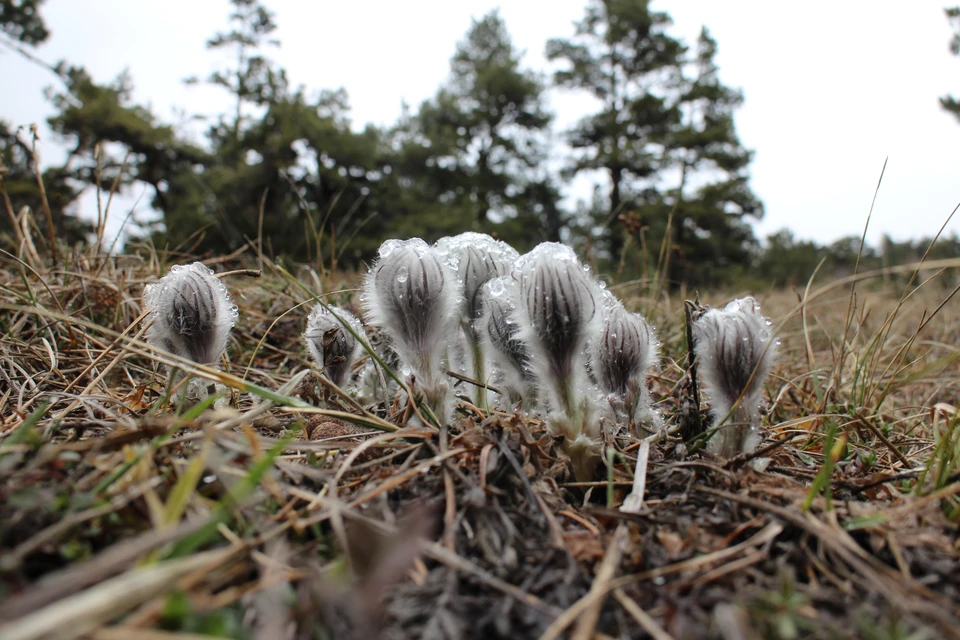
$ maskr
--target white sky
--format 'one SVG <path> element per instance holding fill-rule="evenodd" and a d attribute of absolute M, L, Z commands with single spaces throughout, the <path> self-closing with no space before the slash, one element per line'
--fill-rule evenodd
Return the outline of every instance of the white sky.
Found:
<path fill-rule="evenodd" d="M 875 243 L 884 231 L 899 239 L 934 234 L 960 199 L 960 122 L 942 110 L 937 99 L 948 92 L 960 97 L 960 59 L 949 54 L 950 29 L 942 10 L 949 0 L 867 0 L 783 2 L 688 0 L 669 2 L 660 0 L 653 5 L 672 14 L 675 32 L 692 45 L 704 23 L 719 43 L 718 63 L 724 83 L 743 89 L 746 101 L 736 118 L 743 144 L 757 152 L 751 168 L 752 186 L 766 206 L 766 218 L 755 227 L 759 237 L 788 226 L 800 237 L 825 242 L 861 231 L 885 157 L 890 157 L 868 238 Z M 447 74 L 456 42 L 464 37 L 471 20 L 498 6 L 517 47 L 526 51 L 525 65 L 548 71 L 543 52 L 547 38 L 572 36 L 572 23 L 582 17 L 586 0 L 498 3 L 491 0 L 321 1 L 265 0 L 276 15 L 282 47 L 271 54 L 293 81 L 313 89 L 346 87 L 356 129 L 368 121 L 387 126 L 399 117 L 402 100 L 414 107 L 434 93 Z M 51 63 L 61 59 L 86 66 L 97 81 L 108 82 L 127 67 L 136 85 L 135 100 L 149 104 L 163 121 L 182 122 L 182 112 L 214 114 L 228 107 L 229 99 L 215 88 L 183 86 L 181 79 L 193 75 L 204 76 L 224 62 L 203 46 L 208 37 L 227 26 L 227 0 L 48 0 L 42 11 L 53 36 L 36 54 Z M 19 125 L 42 121 L 53 112 L 42 93 L 53 77 L 13 53 L 0 52 L 0 118 Z M 548 96 L 559 130 L 578 120 L 590 103 L 586 98 L 552 90 Z M 47 134 L 43 153 L 53 161 L 62 154 Z M 566 188 L 568 198 L 585 197 L 583 184 Z M 960 220 L 947 229 L 960 232 Z"/>

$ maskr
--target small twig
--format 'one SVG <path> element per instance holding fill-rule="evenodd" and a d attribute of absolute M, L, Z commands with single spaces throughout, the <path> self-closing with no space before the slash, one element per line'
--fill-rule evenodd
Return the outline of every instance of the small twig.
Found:
<path fill-rule="evenodd" d="M 752 452 L 738 455 L 726 461 L 723 466 L 728 469 L 735 469 L 739 468 L 744 464 L 754 459 L 762 457 L 783 446 L 801 435 L 807 435 L 796 432 L 774 441 L 770 444 Z"/>
<path fill-rule="evenodd" d="M 698 365 L 695 353 L 695 338 L 693 332 L 693 324 L 703 314 L 704 310 L 698 299 L 692 301 L 684 300 L 685 334 L 687 350 L 687 370 L 684 379 L 681 383 L 681 436 L 685 442 L 690 442 L 703 434 L 705 429 L 701 414 L 701 402 L 698 378 Z"/>
<path fill-rule="evenodd" d="M 628 597 L 620 588 L 613 590 L 614 597 L 634 620 L 655 640 L 673 640 L 673 637 L 664 631 L 649 614 L 648 614 L 633 600 Z"/>
<path fill-rule="evenodd" d="M 605 597 L 609 591 L 608 586 L 613 578 L 619 564 L 623 549 L 628 533 L 628 524 L 620 523 L 612 536 L 604 558 L 598 569 L 590 590 L 582 599 L 590 601 L 582 615 L 577 616 L 577 623 L 572 635 L 573 640 L 589 640 L 593 637 Z M 553 625 L 541 636 L 541 640 L 556 638 L 566 625 L 557 628 Z M 556 633 L 551 635 L 551 629 Z"/>
<path fill-rule="evenodd" d="M 906 470 L 910 470 L 914 467 L 910 462 L 876 426 L 870 421 L 857 414 L 853 416 L 860 425 L 864 426 L 885 445 L 894 457 L 903 465 Z"/>
<path fill-rule="evenodd" d="M 214 274 L 214 277 L 221 279 L 234 276 L 243 276 L 255 278 L 260 278 L 262 275 L 262 269 L 238 269 Z"/>
<path fill-rule="evenodd" d="M 55 267 L 59 262 L 59 257 L 56 242 L 56 235 L 52 215 L 45 188 L 40 167 L 36 144 L 39 139 L 37 125 L 33 124 L 30 129 L 33 137 L 32 152 L 32 158 L 34 166 L 34 170 L 41 199 L 48 226 L 48 238 L 50 245 L 52 260 Z"/>
<path fill-rule="evenodd" d="M 620 508 L 621 512 L 637 514 L 641 509 L 643 504 L 647 472 L 650 444 L 650 439 L 646 438 L 640 441 L 640 446 L 637 452 L 637 462 L 633 480 L 632 490 L 625 499 Z"/>

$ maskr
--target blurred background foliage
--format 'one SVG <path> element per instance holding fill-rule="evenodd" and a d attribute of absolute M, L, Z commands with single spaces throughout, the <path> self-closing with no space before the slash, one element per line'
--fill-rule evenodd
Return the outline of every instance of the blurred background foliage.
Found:
<path fill-rule="evenodd" d="M 457 46 L 448 78 L 424 104 L 405 108 L 400 120 L 388 128 L 353 128 L 346 91 L 292 86 L 270 55 L 277 42 L 275 14 L 260 0 L 232 0 L 226 29 L 212 35 L 206 47 L 232 52 L 234 65 L 186 82 L 212 84 L 231 96 L 235 108 L 209 123 L 201 141 L 192 140 L 133 99 L 133 81 L 126 74 L 100 85 L 83 69 L 62 61 L 50 69 L 58 79 L 48 94 L 56 111 L 48 123 L 69 152 L 65 164 L 41 172 L 57 237 L 72 243 L 93 241 L 94 223 L 78 214 L 77 200 L 86 189 L 146 185 L 156 222 L 127 228 L 126 251 L 150 243 L 162 252 L 229 255 L 261 236 L 265 253 L 281 259 L 352 268 L 371 257 L 384 238 L 419 236 L 429 241 L 466 230 L 489 232 L 523 251 L 544 240 L 562 241 L 574 246 L 604 273 L 626 280 L 666 273 L 671 286 L 731 284 L 802 285 L 822 261 L 821 273 L 850 274 L 860 254 L 861 270 L 919 260 L 930 240 L 896 242 L 886 237 L 880 247 L 860 247 L 860 238 L 844 238 L 826 247 L 795 238 L 788 229 L 758 240 L 751 224 L 763 216 L 763 205 L 749 186 L 750 151 L 738 139 L 734 116 L 743 99 L 740 90 L 722 84 L 715 60 L 718 45 L 705 27 L 694 44 L 670 36 L 671 16 L 651 9 L 647 0 L 591 0 L 572 34 L 546 42 L 547 57 L 558 66 L 552 78 L 525 68 L 504 21 L 496 11 L 476 20 Z M 0 223 L 5 242 L 14 242 L 12 207 L 43 211 L 30 134 L 0 121 L 0 157 L 5 168 L 4 185 L 12 203 Z M 25 56 L 51 36 L 41 16 L 42 0 L 0 0 L 0 44 Z M 598 107 L 567 131 L 556 130 L 544 93 L 550 87 L 592 94 Z M 560 185 L 581 174 L 594 181 L 593 197 L 569 210 L 561 201 Z M 960 257 L 960 238 L 941 239 L 932 257 Z M 955 32 L 952 50 L 960 55 L 960 7 L 945 10 Z M 940 103 L 960 118 L 960 102 L 944 95 Z M 558 158 L 555 141 L 563 138 L 573 152 Z M 45 238 L 47 217 L 31 217 Z"/>

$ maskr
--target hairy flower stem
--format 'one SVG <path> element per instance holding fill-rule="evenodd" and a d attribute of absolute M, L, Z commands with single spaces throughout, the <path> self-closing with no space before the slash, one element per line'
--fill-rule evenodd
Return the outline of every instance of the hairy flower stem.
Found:
<path fill-rule="evenodd" d="M 563 436 L 564 440 L 561 445 L 565 453 L 570 457 L 576 481 L 585 482 L 592 480 L 598 463 L 600 459 L 601 445 L 599 426 L 595 418 L 595 404 L 591 395 L 582 395 L 579 402 L 570 402 L 566 408 L 554 412 L 548 416 L 547 425 L 549 432 L 556 436 Z M 568 399 L 573 398 L 568 393 Z"/>
<path fill-rule="evenodd" d="M 483 411 L 487 411 L 489 394 L 486 386 L 486 369 L 485 365 L 484 354 L 480 340 L 476 337 L 472 331 L 467 330 L 466 333 L 473 360 L 473 377 L 480 385 L 476 386 L 476 397 L 475 395 L 476 406 Z"/>

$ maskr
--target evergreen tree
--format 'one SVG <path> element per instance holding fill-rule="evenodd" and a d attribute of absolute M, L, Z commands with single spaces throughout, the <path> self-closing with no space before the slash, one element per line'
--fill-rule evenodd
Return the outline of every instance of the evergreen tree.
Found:
<path fill-rule="evenodd" d="M 567 63 L 554 75 L 558 86 L 589 91 L 601 103 L 598 112 L 583 119 L 570 133 L 570 143 L 577 154 L 568 174 L 601 169 L 609 179 L 608 207 L 588 207 L 599 256 L 644 273 L 665 265 L 671 281 L 715 282 L 726 269 L 744 268 L 751 260 L 756 244 L 746 218 L 761 215 L 762 207 L 747 185 L 746 168 L 752 155 L 742 147 L 734 129 L 733 113 L 743 100 L 739 93 L 720 84 L 715 63 L 716 44 L 704 28 L 691 58 L 685 45 L 666 32 L 671 21 L 667 13 L 651 11 L 648 0 L 593 0 L 572 39 L 548 41 L 548 58 Z M 628 239 L 638 249 L 628 254 Z M 659 247 L 669 245 L 672 251 L 663 254 Z"/>
<path fill-rule="evenodd" d="M 99 186 L 108 191 L 115 182 L 121 188 L 129 187 L 139 182 L 153 188 L 152 206 L 162 211 L 168 199 L 169 184 L 179 172 L 192 172 L 194 166 L 207 162 L 207 155 L 200 149 L 180 138 L 173 127 L 160 123 L 150 109 L 133 102 L 133 83 L 125 72 L 109 84 L 98 84 L 83 67 L 61 66 L 57 70 L 65 89 L 54 94 L 52 100 L 57 112 L 47 120 L 51 128 L 70 148 L 68 160 L 63 169 L 81 190 Z"/>
<path fill-rule="evenodd" d="M 634 199 L 642 193 L 641 181 L 649 181 L 657 175 L 664 155 L 665 138 L 678 114 L 669 105 L 668 90 L 677 82 L 679 59 L 685 47 L 665 31 L 672 22 L 666 13 L 651 11 L 648 0 L 593 0 L 588 6 L 583 20 L 576 24 L 574 37 L 570 39 L 553 39 L 547 42 L 547 59 L 567 63 L 554 75 L 557 86 L 589 92 L 601 103 L 597 112 L 582 119 L 569 134 L 569 142 L 577 155 L 567 174 L 574 175 L 584 171 L 603 171 L 609 180 L 608 209 L 600 226 L 608 257 L 616 258 L 623 246 L 622 235 L 612 232 L 610 225 L 616 217 L 634 206 Z"/>
<path fill-rule="evenodd" d="M 169 246 L 194 246 L 197 251 L 228 253 L 257 238 L 262 223 L 264 251 L 300 259 L 328 259 L 346 250 L 342 240 L 355 234 L 369 216 L 367 200 L 378 170 L 379 131 L 369 128 L 360 134 L 352 133 L 347 115 L 349 108 L 345 91 L 323 91 L 311 98 L 302 87 L 291 89 L 285 72 L 266 56 L 267 47 L 277 47 L 275 15 L 257 0 L 232 0 L 231 29 L 218 33 L 206 43 L 211 50 L 230 49 L 236 51 L 235 65 L 212 73 L 205 81 L 229 92 L 235 102 L 232 111 L 217 118 L 207 132 L 210 158 L 193 172 L 175 174 L 167 189 L 174 190 L 161 205 L 165 228 L 154 233 L 155 242 Z M 333 242 L 319 247 L 321 234 Z"/>
<path fill-rule="evenodd" d="M 542 219 L 549 229 L 546 235 L 555 235 L 560 225 L 557 190 L 551 187 L 543 168 L 547 130 L 551 119 L 542 102 L 543 83 L 537 75 L 520 67 L 521 54 L 513 46 L 505 24 L 498 12 L 494 11 L 473 23 L 464 40 L 459 43 L 451 63 L 451 76 L 434 98 L 424 103 L 417 116 L 413 135 L 407 138 L 406 144 L 421 147 L 407 152 L 422 156 L 426 169 L 424 176 L 445 208 L 461 216 L 460 231 L 465 227 L 495 232 L 496 224 L 520 217 L 527 223 Z"/>
<path fill-rule="evenodd" d="M 31 144 L 26 138 L 27 134 L 11 130 L 10 126 L 0 120 L 0 177 L 14 215 L 19 216 L 24 207 L 32 212 L 31 219 L 36 226 L 37 235 L 44 239 L 48 237 L 45 207 L 38 183 Z M 73 180 L 68 168 L 55 166 L 42 171 L 41 176 L 54 227 L 54 235 L 60 240 L 72 245 L 87 240 L 93 228 L 91 223 L 70 213 L 71 206 L 81 193 L 81 187 Z M 16 249 L 16 242 L 19 235 L 14 227 L 8 211 L 0 216 L 0 232 Z M 0 202 L 0 208 L 7 210 L 5 202 Z"/>
<path fill-rule="evenodd" d="M 36 46 L 46 41 L 50 34 L 39 12 L 44 0 L 0 0 L 0 32 L 9 41 L 4 43 L 1 37 L 0 42 L 9 47 L 15 43 L 32 46 Z"/>
<path fill-rule="evenodd" d="M 953 34 L 950 43 L 950 50 L 954 56 L 960 56 L 960 6 L 946 8 L 945 12 L 953 30 Z M 945 110 L 955 115 L 960 121 L 960 100 L 950 95 L 940 97 L 941 104 Z"/>
<path fill-rule="evenodd" d="M 0 178 L 10 204 L 0 203 L 7 215 L 0 216 L 0 232 L 16 245 L 21 234 L 19 228 L 23 221 L 19 216 L 26 206 L 33 214 L 31 218 L 41 238 L 48 238 L 48 223 L 45 210 L 48 205 L 56 238 L 71 244 L 86 241 L 92 229 L 92 224 L 69 213 L 70 207 L 81 193 L 82 187 L 73 182 L 68 167 L 52 167 L 40 172 L 46 197 L 46 203 L 42 197 L 37 175 L 39 168 L 34 165 L 32 144 L 26 132 L 16 131 L 7 123 L 0 120 Z M 39 11 L 44 0 L 0 0 L 0 47 L 16 51 L 31 61 L 52 70 L 33 56 L 29 49 L 47 41 L 50 33 Z M 11 212 L 19 221 L 15 230 Z"/>
<path fill-rule="evenodd" d="M 671 254 L 667 272 L 671 280 L 706 283 L 717 280 L 715 274 L 748 266 L 757 244 L 748 220 L 762 218 L 763 206 L 749 187 L 747 169 L 753 154 L 743 147 L 736 132 L 733 115 L 743 100 L 741 92 L 724 86 L 719 80 L 715 57 L 718 46 L 704 27 L 698 39 L 695 56 L 684 66 L 676 108 L 680 115 L 668 137 L 664 166 L 679 174 L 675 190 L 668 187 L 662 190 L 656 221 L 669 221 Z M 653 234 L 654 241 L 662 239 L 662 235 Z"/>

